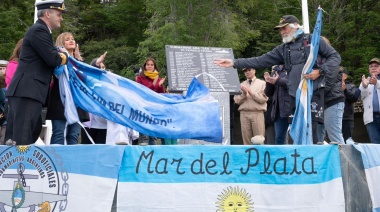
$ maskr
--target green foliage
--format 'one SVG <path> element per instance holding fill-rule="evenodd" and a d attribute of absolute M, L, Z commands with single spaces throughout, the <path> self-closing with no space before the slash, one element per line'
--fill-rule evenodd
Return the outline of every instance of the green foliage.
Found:
<path fill-rule="evenodd" d="M 123 39 L 112 40 L 108 39 L 101 42 L 95 41 L 89 41 L 83 44 L 81 50 L 84 54 L 83 55 L 87 63 L 90 63 L 94 59 L 98 57 L 105 52 L 107 52 L 105 63 L 107 69 L 111 69 L 114 73 L 119 74 L 126 67 L 136 64 L 134 53 L 136 48 L 132 47 L 125 46 L 125 40 Z"/>
<path fill-rule="evenodd" d="M 247 18 L 232 12 L 232 8 L 225 2 L 188 0 L 186 1 L 162 0 L 164 1 L 147 1 L 147 11 L 152 13 L 149 26 L 145 32 L 146 39 L 140 43 L 137 53 L 140 61 L 144 61 L 146 57 L 151 57 L 155 58 L 161 70 L 161 75 L 166 75 L 165 45 L 211 46 L 220 47 L 228 47 L 232 48 L 238 52 L 245 49 L 249 45 L 249 40 L 253 37 L 257 37 L 259 33 L 254 30 L 249 29 L 248 25 Z"/>
<path fill-rule="evenodd" d="M 224 47 L 233 48 L 235 57 L 250 57 L 259 56 L 271 50 L 282 42 L 279 32 L 272 29 L 283 15 L 288 14 L 296 15 L 302 22 L 301 0 L 229 0 L 211 1 L 189 0 L 121 0 L 110 1 L 92 0 L 65 0 L 65 4 L 69 12 L 63 15 L 64 20 L 60 29 L 52 33 L 55 39 L 60 33 L 68 31 L 73 34 L 87 62 L 107 51 L 106 63 L 107 67 L 116 73 L 134 79 L 134 68 L 141 66 L 147 57 L 154 57 L 158 64 L 161 76 L 166 76 L 165 45 L 178 45 Z M 380 2 L 376 1 L 336 0 L 308 0 L 310 29 L 312 33 L 319 4 L 326 11 L 323 15 L 323 25 L 322 34 L 328 38 L 333 46 L 340 54 L 342 58 L 342 65 L 352 72 L 350 79 L 358 85 L 361 80 L 361 75 L 368 73 L 368 61 L 374 57 L 379 57 L 380 45 L 378 41 L 380 37 Z M 34 6 L 35 0 L 0 0 L 0 42 L 0 59 L 8 59 L 16 43 L 33 23 L 34 19 Z M 257 76 L 262 77 L 263 72 L 270 69 L 257 70 Z M 240 72 L 241 78 L 245 76 Z"/>
<path fill-rule="evenodd" d="M 26 31 L 33 23 L 33 15 L 32 10 L 24 10 L 28 12 L 24 12 L 23 9 L 25 9 L 26 5 L 20 3 L 19 7 L 9 7 L 8 9 L 4 9 L 2 6 L 6 5 L 4 1 L 4 4 L 1 4 L 0 11 L 0 39 L 1 43 L 0 48 L 0 59 L 8 59 L 11 55 L 15 46 L 19 39 L 23 38 Z"/>

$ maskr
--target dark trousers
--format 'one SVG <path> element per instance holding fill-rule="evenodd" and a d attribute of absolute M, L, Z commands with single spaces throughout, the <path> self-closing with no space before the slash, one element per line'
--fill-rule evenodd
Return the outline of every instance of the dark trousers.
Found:
<path fill-rule="evenodd" d="M 344 140 L 345 142 L 348 138 L 352 137 L 353 130 L 354 126 L 354 121 L 352 120 L 343 120 L 342 123 L 342 132 Z"/>
<path fill-rule="evenodd" d="M 106 143 L 106 139 L 107 129 L 105 129 L 89 128 L 85 127 L 86 130 L 93 140 L 95 144 L 104 144 Z M 81 132 L 81 144 L 92 144 L 86 133 L 82 127 Z"/>
<path fill-rule="evenodd" d="M 288 117 L 284 118 L 282 118 L 278 115 L 274 122 L 275 134 L 275 144 L 278 145 L 282 145 L 287 144 L 286 137 L 287 137 L 287 133 L 289 125 L 288 121 Z"/>
<path fill-rule="evenodd" d="M 8 97 L 8 105 L 9 103 L 7 118 L 7 127 L 5 137 L 5 141 L 10 139 L 16 142 L 16 145 L 29 145 L 34 143 L 38 138 L 40 134 L 42 127 L 42 121 L 41 117 L 42 107 L 42 103 L 33 99 L 20 97 Z"/>
<path fill-rule="evenodd" d="M 373 122 L 366 124 L 367 131 L 369 138 L 371 142 L 371 143 L 380 144 L 380 114 L 378 113 L 374 113 L 373 116 Z"/>

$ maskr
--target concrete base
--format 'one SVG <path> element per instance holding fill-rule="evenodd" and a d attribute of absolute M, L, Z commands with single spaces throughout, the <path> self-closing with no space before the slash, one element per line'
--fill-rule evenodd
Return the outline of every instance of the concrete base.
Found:
<path fill-rule="evenodd" d="M 352 145 L 340 145 L 339 148 L 340 157 L 342 173 L 342 177 L 343 183 L 345 200 L 346 208 L 345 212 L 358 211 L 372 211 L 372 203 L 368 187 L 361 155 Z"/>

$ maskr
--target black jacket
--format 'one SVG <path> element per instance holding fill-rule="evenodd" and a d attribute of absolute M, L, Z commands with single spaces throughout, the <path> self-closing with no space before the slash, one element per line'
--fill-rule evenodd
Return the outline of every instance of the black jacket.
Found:
<path fill-rule="evenodd" d="M 33 99 L 45 104 L 47 99 L 50 84 L 55 67 L 61 65 L 63 59 L 60 56 L 59 52 L 53 44 L 53 40 L 50 31 L 45 22 L 40 19 L 38 19 L 36 23 L 31 27 L 28 30 L 24 38 L 21 50 L 19 64 L 10 84 L 7 90 L 7 96 L 20 97 L 25 97 Z"/>
<path fill-rule="evenodd" d="M 360 90 L 353 84 L 347 81 L 346 82 L 346 89 L 344 90 L 345 100 L 345 104 L 343 116 L 343 120 L 354 120 L 354 104 L 360 97 Z"/>
<path fill-rule="evenodd" d="M 236 59 L 234 65 L 235 68 L 253 68 L 257 69 L 264 68 L 268 68 L 274 65 L 284 64 L 289 77 L 288 86 L 290 95 L 296 98 L 296 93 L 301 77 L 303 68 L 310 52 L 310 46 L 308 42 L 308 36 L 303 33 L 297 37 L 295 41 L 287 44 L 282 44 L 278 46 L 271 51 L 261 56 L 257 57 Z M 339 53 L 322 39 L 320 39 L 320 43 L 318 55 L 326 59 L 320 68 L 322 74 L 328 79 L 332 73 L 339 73 L 339 67 L 341 60 Z M 325 89 L 330 90 L 334 85 L 326 81 L 326 85 Z"/>
<path fill-rule="evenodd" d="M 326 79 L 326 85 L 329 81 L 334 85 L 335 83 L 335 86 L 332 86 L 329 90 L 325 89 L 324 100 L 325 98 L 325 109 L 340 102 L 344 102 L 345 101 L 345 97 L 342 88 L 342 79 L 340 74 L 331 73 L 332 76 L 336 76 L 335 77 L 330 79 Z"/>
<path fill-rule="evenodd" d="M 266 84 L 265 93 L 268 97 L 272 97 L 271 100 L 272 100 L 271 107 L 271 120 L 273 121 L 278 117 L 276 117 L 279 112 L 280 117 L 283 118 L 289 117 L 292 111 L 291 110 L 291 98 L 288 91 L 288 85 L 287 87 L 288 80 L 288 76 L 286 71 L 282 70 L 283 71 L 277 72 L 279 76 L 275 84 L 267 83 Z"/>
<path fill-rule="evenodd" d="M 341 88 L 342 86 L 342 77 L 340 73 L 336 71 L 331 71 L 327 74 L 321 75 L 318 79 L 314 80 L 314 91 L 320 88 L 324 88 L 324 100 L 323 100 L 325 104 L 324 107 L 325 109 L 331 106 L 340 102 L 344 102 L 345 97 Z M 327 60 L 319 55 L 317 59 L 316 64 L 315 66 L 318 68 L 322 67 L 324 62 Z"/>
<path fill-rule="evenodd" d="M 59 86 L 59 80 L 54 75 L 53 80 L 54 78 L 54 83 L 51 89 L 50 94 L 49 100 L 46 117 L 47 120 L 66 120 L 66 119 L 64 115 L 64 107 L 62 101 L 60 97 Z M 77 110 L 80 122 L 85 122 L 90 120 L 88 112 L 85 111 L 78 107 Z"/>

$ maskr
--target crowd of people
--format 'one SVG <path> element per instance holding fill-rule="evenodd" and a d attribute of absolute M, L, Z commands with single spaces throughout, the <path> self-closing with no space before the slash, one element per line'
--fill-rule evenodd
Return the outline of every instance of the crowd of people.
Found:
<path fill-rule="evenodd" d="M 303 69 L 310 53 L 310 43 L 312 35 L 304 33 L 303 28 L 297 18 L 292 15 L 285 15 L 280 20 L 279 24 L 273 28 L 280 32 L 283 43 L 269 52 L 257 57 L 233 59 L 215 59 L 214 64 L 224 67 L 241 68 L 244 72 L 247 80 L 241 83 L 242 94 L 235 96 L 234 100 L 239 106 L 244 144 L 259 144 L 264 142 L 262 137 L 271 137 L 265 134 L 265 123 L 273 122 L 275 136 L 274 143 L 278 145 L 292 143 L 292 139 L 288 135 L 289 124 L 293 121 L 296 105 L 296 92 L 302 78 L 313 80 L 313 92 L 310 107 L 311 114 L 312 144 L 324 144 L 326 139 L 326 132 L 331 144 L 344 144 L 352 139 L 354 119 L 354 103 L 359 99 L 363 100 L 364 114 L 364 120 L 371 143 L 379 143 L 380 129 L 379 94 L 380 84 L 377 79 L 380 72 L 380 61 L 377 57 L 369 60 L 369 77 L 363 75 L 359 89 L 347 80 L 349 73 L 345 67 L 341 66 L 341 58 L 339 54 L 331 45 L 327 38 L 321 36 L 316 62 L 310 73 L 303 75 Z M 255 69 L 272 68 L 271 73 L 264 73 L 265 86 L 262 86 L 263 82 L 255 77 Z M 266 97 L 270 102 L 263 101 Z M 267 120 L 262 119 L 263 115 Z M 269 113 L 265 117 L 264 113 Z"/>
<path fill-rule="evenodd" d="M 289 125 L 292 121 L 296 106 L 296 92 L 302 77 L 313 81 L 313 92 L 310 108 L 312 116 L 312 144 L 324 144 L 326 131 L 331 144 L 343 144 L 352 137 L 354 125 L 354 103 L 361 98 L 364 106 L 364 122 L 367 128 L 369 138 L 372 143 L 380 143 L 380 112 L 379 101 L 380 83 L 378 77 L 380 70 L 380 59 L 374 58 L 369 61 L 369 77 L 363 75 L 359 89 L 348 81 L 349 72 L 341 64 L 341 57 L 325 37 L 321 37 L 317 61 L 310 74 L 301 74 L 310 52 L 310 43 L 312 35 L 304 33 L 299 21 L 295 16 L 287 15 L 282 17 L 279 24 L 273 28 L 281 33 L 283 43 L 264 55 L 250 58 L 228 59 L 218 59 L 213 62 L 222 67 L 232 67 L 243 70 L 246 80 L 241 83 L 241 94 L 233 96 L 233 100 L 239 107 L 243 144 L 263 144 L 269 136 L 266 131 L 271 122 L 274 127 L 274 145 L 292 144 L 292 140 L 288 135 Z M 0 92 L 0 125 L 0 144 L 21 145 L 30 145 L 39 139 L 43 121 L 41 115 L 42 109 L 47 106 L 46 119 L 52 121 L 52 133 L 51 144 L 127 144 L 156 145 L 159 139 L 162 144 L 177 144 L 177 138 L 158 138 L 146 135 L 77 108 L 80 121 L 84 123 L 83 129 L 78 123 L 68 124 L 64 115 L 65 110 L 59 91 L 59 81 L 53 74 L 55 67 L 66 64 L 69 56 L 85 63 L 80 53 L 79 46 L 70 32 L 61 33 L 54 44 L 51 30 L 59 29 L 65 9 L 63 0 L 47 0 L 36 3 L 38 20 L 26 33 L 25 37 L 18 42 L 8 62 L 0 59 L 0 74 L 3 79 L 5 92 Z M 158 93 L 168 92 L 164 85 L 167 78 L 160 78 L 156 61 L 152 58 L 148 58 L 136 74 L 136 82 Z M 107 52 L 91 61 L 90 65 L 106 70 L 105 62 Z M 256 78 L 256 69 L 271 68 L 271 73 L 265 72 L 263 80 Z"/>

